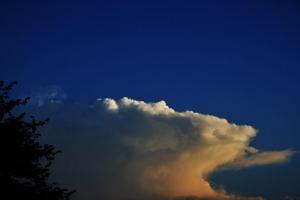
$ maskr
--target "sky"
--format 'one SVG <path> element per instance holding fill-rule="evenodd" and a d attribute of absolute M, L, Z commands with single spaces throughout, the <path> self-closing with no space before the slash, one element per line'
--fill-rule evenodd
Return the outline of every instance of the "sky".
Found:
<path fill-rule="evenodd" d="M 15 91 L 18 96 L 31 95 L 38 109 L 44 109 L 54 121 L 51 126 L 56 127 L 54 119 L 65 115 L 53 111 L 53 107 L 44 104 L 44 100 L 55 98 L 55 102 L 63 102 L 63 109 L 69 109 L 69 115 L 87 113 L 92 122 L 97 115 L 84 110 L 91 105 L 97 108 L 97 99 L 109 98 L 120 103 L 123 97 L 148 103 L 163 101 L 177 113 L 183 113 L 188 110 L 227 119 L 229 124 L 248 125 L 256 129 L 255 135 L 247 140 L 251 145 L 243 143 L 243 147 L 254 147 L 261 152 L 284 152 L 288 149 L 299 150 L 300 98 L 300 67 L 300 4 L 296 1 L 136 1 L 81 1 L 71 2 L 63 1 L 0 1 L 0 78 L 8 82 L 16 80 L 20 83 Z M 296 151 L 287 162 L 275 165 L 254 166 L 244 169 L 210 170 L 209 177 L 204 178 L 212 185 L 223 188 L 227 193 L 245 196 L 261 196 L 267 199 L 283 199 L 287 196 L 299 197 L 300 159 Z M 68 122 L 69 128 L 78 124 L 81 118 L 74 118 L 74 122 Z M 60 143 L 52 135 L 50 141 L 56 142 L 64 149 L 66 144 Z M 76 152 L 76 145 L 72 145 L 72 151 Z M 133 126 L 135 122 L 131 121 L 126 124 Z M 66 149 L 66 155 L 74 155 Z M 84 120 L 82 127 L 88 126 Z M 68 179 L 65 184 L 72 182 Z"/>

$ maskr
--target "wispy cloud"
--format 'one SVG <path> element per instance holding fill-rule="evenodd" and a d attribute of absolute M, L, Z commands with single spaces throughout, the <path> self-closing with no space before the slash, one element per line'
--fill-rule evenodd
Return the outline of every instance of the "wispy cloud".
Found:
<path fill-rule="evenodd" d="M 41 87 L 34 91 L 32 91 L 30 102 L 32 105 L 41 106 L 48 102 L 55 103 L 59 103 L 64 101 L 67 97 L 67 95 L 62 88 L 56 85 L 49 85 L 51 86 Z"/>

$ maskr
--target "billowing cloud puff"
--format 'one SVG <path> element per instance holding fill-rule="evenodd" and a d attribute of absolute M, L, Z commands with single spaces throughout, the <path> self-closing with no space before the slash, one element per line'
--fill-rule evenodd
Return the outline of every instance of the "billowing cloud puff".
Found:
<path fill-rule="evenodd" d="M 201 200 L 208 199 L 261 199 L 261 197 L 253 198 L 244 198 L 228 194 L 224 191 L 212 188 L 208 181 L 208 177 L 215 171 L 221 168 L 243 168 L 253 166 L 286 162 L 293 153 L 291 150 L 275 151 L 268 152 L 260 151 L 250 145 L 251 140 L 255 137 L 257 132 L 253 127 L 246 125 L 237 125 L 220 118 L 191 111 L 178 112 L 167 106 L 166 102 L 148 103 L 131 99 L 125 97 L 117 101 L 113 99 L 98 99 L 96 105 L 90 106 L 77 105 L 69 106 L 61 104 L 50 105 L 39 108 L 39 112 L 52 117 L 52 121 L 44 131 L 49 132 L 47 140 L 51 140 L 64 152 L 58 165 L 58 177 L 65 177 L 63 181 L 78 189 L 78 199 L 87 199 L 91 200 L 102 199 L 112 200 L 147 199 L 180 199 L 184 197 Z"/>

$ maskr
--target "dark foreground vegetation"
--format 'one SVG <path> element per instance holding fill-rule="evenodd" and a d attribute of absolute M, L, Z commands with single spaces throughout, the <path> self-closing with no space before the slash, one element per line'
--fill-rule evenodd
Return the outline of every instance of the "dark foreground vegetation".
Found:
<path fill-rule="evenodd" d="M 41 144 L 39 141 L 40 133 L 38 132 L 38 128 L 44 125 L 48 120 L 38 120 L 31 116 L 29 118 L 25 112 L 17 113 L 16 109 L 28 102 L 29 98 L 19 99 L 12 98 L 9 94 L 11 89 L 18 83 L 14 82 L 7 85 L 2 81 L 0 79 L 0 157 L 1 161 L 0 168 L 0 186 L 1 200 L 4 196 L 5 199 L 16 200 L 26 199 L 31 200 L 69 200 L 71 196 L 74 192 L 67 189 L 61 188 L 54 182 L 53 183 L 49 182 L 50 171 L 50 167 L 54 158 L 60 151 L 56 150 L 53 145 L 45 144 Z"/>

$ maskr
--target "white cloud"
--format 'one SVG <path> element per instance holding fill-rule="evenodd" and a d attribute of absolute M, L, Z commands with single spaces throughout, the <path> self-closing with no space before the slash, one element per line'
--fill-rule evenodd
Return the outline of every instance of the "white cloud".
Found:
<path fill-rule="evenodd" d="M 64 168 L 61 172 L 67 177 L 72 177 L 74 185 L 82 191 L 81 199 L 136 199 L 173 198 L 183 196 L 194 196 L 200 199 L 247 199 L 227 194 L 223 191 L 219 191 L 212 188 L 207 180 L 210 174 L 221 168 L 241 168 L 259 165 L 281 163 L 287 161 L 293 153 L 291 150 L 264 152 L 258 150 L 250 145 L 251 140 L 255 137 L 257 132 L 253 127 L 246 125 L 237 125 L 220 118 L 191 111 L 177 112 L 168 106 L 164 100 L 156 103 L 148 103 L 131 99 L 125 97 L 119 100 L 109 99 L 98 99 L 97 104 L 91 108 L 87 106 L 73 107 L 67 109 L 62 106 L 60 116 L 56 113 L 52 118 L 56 117 L 60 119 L 51 123 L 48 128 L 49 133 L 61 134 L 56 141 L 64 150 L 64 162 L 72 162 L 71 170 Z M 88 183 L 84 179 L 89 176 Z"/>

